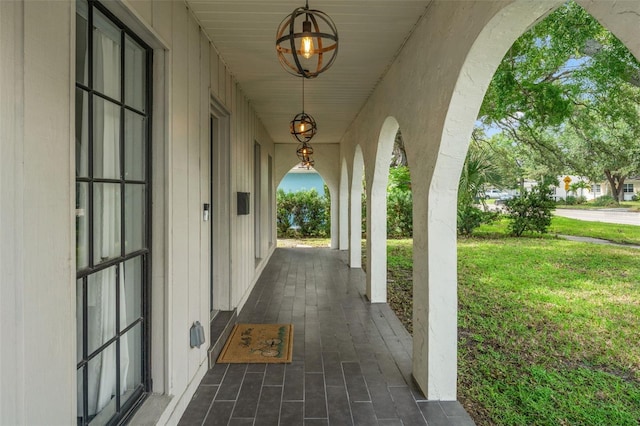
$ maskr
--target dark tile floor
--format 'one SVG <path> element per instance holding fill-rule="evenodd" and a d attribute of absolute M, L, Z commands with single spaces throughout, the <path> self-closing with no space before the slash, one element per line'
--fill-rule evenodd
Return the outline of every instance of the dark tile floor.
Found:
<path fill-rule="evenodd" d="M 411 376 L 411 338 L 387 304 L 370 304 L 364 296 L 365 274 L 359 269 L 350 269 L 346 262 L 346 253 L 328 249 L 280 248 L 273 255 L 238 318 L 240 323 L 294 323 L 293 363 L 287 364 L 216 364 L 205 376 L 181 420 L 179 425 L 280 425 L 284 426 L 341 425 L 430 425 L 474 425 L 473 421 L 458 402 L 427 401 L 413 383 Z"/>

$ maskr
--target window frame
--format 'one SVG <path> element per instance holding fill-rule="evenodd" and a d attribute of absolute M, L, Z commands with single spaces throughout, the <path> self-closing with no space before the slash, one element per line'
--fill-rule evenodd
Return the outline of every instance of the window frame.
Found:
<path fill-rule="evenodd" d="M 96 0 L 87 0 L 86 35 L 87 61 L 87 80 L 80 83 L 74 74 L 74 104 L 78 92 L 86 94 L 87 110 L 87 167 L 86 176 L 75 175 L 76 189 L 80 183 L 86 185 L 86 212 L 87 220 L 86 237 L 87 265 L 76 269 L 76 286 L 80 285 L 82 290 L 80 310 L 75 314 L 82 317 L 82 339 L 80 361 L 76 361 L 76 374 L 82 374 L 82 400 L 78 400 L 78 426 L 87 424 L 93 419 L 88 416 L 88 364 L 111 345 L 115 343 L 116 371 L 116 389 L 121 389 L 120 354 L 120 340 L 128 337 L 127 333 L 140 324 L 140 352 L 141 380 L 123 404 L 119 390 L 115 392 L 115 413 L 106 424 L 116 424 L 125 421 L 149 394 L 152 390 L 151 369 L 151 314 L 152 180 L 152 137 L 153 49 L 110 11 Z M 93 43 L 94 13 L 96 9 L 118 29 L 120 38 L 120 63 L 119 74 L 121 79 L 119 100 L 98 92 L 94 85 Z M 89 353 L 88 346 L 88 277 L 115 266 L 115 335 Z M 102 262 L 96 262 L 94 258 L 94 184 L 118 184 L 120 189 L 120 255 Z M 117 104 L 119 112 L 119 152 L 118 157 L 120 174 L 118 178 L 95 177 L 93 168 L 94 122 L 94 97 Z M 124 325 L 120 324 L 121 296 L 119 282 L 122 269 L 119 265 L 124 265 L 128 260 L 141 258 L 140 316 Z M 128 178 L 125 173 L 125 118 L 128 111 L 144 118 L 144 178 Z M 127 104 L 125 79 L 126 75 L 126 47 L 127 39 L 133 40 L 143 51 L 145 56 L 144 61 L 144 111 Z M 126 185 L 144 185 L 144 204 L 143 248 L 126 252 Z M 76 14 L 80 6 L 76 6 Z"/>

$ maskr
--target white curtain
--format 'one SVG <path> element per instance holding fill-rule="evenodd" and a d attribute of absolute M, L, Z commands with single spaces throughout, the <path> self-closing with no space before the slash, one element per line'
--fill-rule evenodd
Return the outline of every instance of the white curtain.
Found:
<path fill-rule="evenodd" d="M 125 312 L 124 269 L 121 264 L 118 283 L 115 266 L 90 276 L 87 295 L 89 311 L 91 318 L 88 324 L 89 347 L 95 350 L 115 335 L 116 300 L 115 285 L 119 287 L 121 298 L 121 327 L 126 327 Z M 94 263 L 109 259 L 119 255 L 121 247 L 120 234 L 121 222 L 120 184 L 94 184 Z M 94 97 L 94 173 L 97 177 L 120 178 L 120 108 Z M 103 410 L 116 395 L 116 347 L 115 342 L 88 363 L 88 403 L 89 415 L 94 415 Z M 119 92 L 120 64 L 120 43 L 99 30 L 94 30 L 94 86 L 110 96 Z M 120 340 L 120 393 L 124 392 L 129 363 L 127 339 Z"/>

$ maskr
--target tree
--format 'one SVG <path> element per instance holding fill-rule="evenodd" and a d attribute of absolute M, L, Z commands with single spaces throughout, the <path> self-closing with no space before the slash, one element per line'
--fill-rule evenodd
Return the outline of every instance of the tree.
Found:
<path fill-rule="evenodd" d="M 640 89 L 628 85 L 619 89 L 621 94 L 619 98 L 593 101 L 589 107 L 579 107 L 569 121 L 570 125 L 562 135 L 561 140 L 574 157 L 581 174 L 595 181 L 604 174 L 610 186 L 614 200 L 623 201 L 623 187 L 626 177 L 640 172 L 640 125 L 638 104 L 640 106 Z M 600 94 L 592 94 L 593 99 L 604 96 Z"/>
<path fill-rule="evenodd" d="M 390 166 L 391 167 L 408 166 L 408 161 L 401 132 L 398 129 L 396 136 L 394 140 L 394 144 Z"/>
<path fill-rule="evenodd" d="M 547 172 L 565 173 L 569 172 L 599 180 L 606 175 L 614 193 L 621 198 L 624 179 L 631 173 L 640 173 L 640 164 L 637 143 L 639 139 L 638 108 L 640 97 L 640 65 L 623 44 L 574 2 L 568 2 L 520 37 L 507 53 L 498 68 L 482 104 L 479 119 L 485 127 L 499 130 L 515 147 L 528 147 L 530 155 L 547 165 Z"/>
<path fill-rule="evenodd" d="M 490 152 L 479 147 L 477 143 L 472 142 L 466 157 L 459 183 L 458 191 L 457 214 L 457 225 L 458 233 L 462 235 L 471 235 L 474 229 L 483 223 L 488 222 L 494 219 L 495 215 L 477 207 L 477 203 L 484 204 L 484 189 L 487 185 L 494 184 L 499 181 L 499 176 L 493 163 Z"/>
<path fill-rule="evenodd" d="M 399 166 L 397 167 L 391 167 L 389 171 L 389 180 L 387 188 L 387 233 L 388 237 L 397 238 L 412 238 L 413 223 L 412 208 L 413 204 L 411 188 L 410 174 L 408 166 Z"/>
<path fill-rule="evenodd" d="M 574 193 L 576 197 L 580 196 L 581 198 L 584 194 L 584 190 L 591 190 L 591 186 L 588 182 L 581 180 L 580 181 L 574 182 L 569 185 L 569 191 Z"/>

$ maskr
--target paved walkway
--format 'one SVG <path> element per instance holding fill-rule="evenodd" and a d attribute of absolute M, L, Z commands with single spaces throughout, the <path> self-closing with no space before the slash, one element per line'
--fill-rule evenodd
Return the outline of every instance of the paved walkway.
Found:
<path fill-rule="evenodd" d="M 554 215 L 581 220 L 633 225 L 637 225 L 640 226 L 640 212 L 630 211 L 627 209 L 611 209 L 591 210 L 569 209 L 559 208 L 554 210 Z"/>
<path fill-rule="evenodd" d="M 581 242 L 591 243 L 595 244 L 604 245 L 616 246 L 628 248 L 640 249 L 640 245 L 617 243 L 607 240 L 589 237 L 574 236 L 558 234 L 557 237 L 572 241 Z"/>
<path fill-rule="evenodd" d="M 181 420 L 180 425 L 260 425 L 305 426 L 320 425 L 394 425 L 467 426 L 475 424 L 458 402 L 427 401 L 413 384 L 411 374 L 412 339 L 387 304 L 369 304 L 364 297 L 365 274 L 359 269 L 350 269 L 346 263 L 346 253 L 328 249 L 278 248 L 271 259 L 239 316 L 239 322 L 258 323 L 294 323 L 293 363 L 287 364 L 217 364 L 205 376 Z"/>

